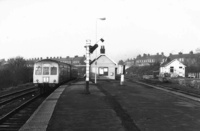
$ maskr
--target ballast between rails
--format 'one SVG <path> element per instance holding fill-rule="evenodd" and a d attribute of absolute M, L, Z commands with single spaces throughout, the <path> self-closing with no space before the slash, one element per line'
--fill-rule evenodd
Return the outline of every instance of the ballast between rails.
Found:
<path fill-rule="evenodd" d="M 31 90 L 35 90 L 36 88 L 36 86 L 31 86 L 33 87 L 30 87 L 27 89 L 20 90 L 12 93 L 10 93 L 3 95 L 0 96 L 0 99 L 4 99 L 3 98 L 11 96 L 17 94 L 27 91 Z"/>
<path fill-rule="evenodd" d="M 5 100 L 0 102 L 0 106 L 1 105 L 8 103 L 21 97 L 25 96 L 29 94 L 31 94 L 39 90 L 35 88 L 34 87 L 34 91 L 33 89 L 29 90 L 31 89 L 22 91 L 16 93 L 16 92 L 12 94 L 11 94 L 8 95 L 3 97 L 4 98 L 10 97 L 12 98 L 9 99 L 9 98 Z M 12 97 L 11 96 L 13 95 L 14 97 Z M 19 95 L 18 95 L 15 94 L 19 94 Z M 20 94 L 18 93 L 22 93 Z M 16 96 L 14 96 L 14 95 L 16 95 Z"/>
<path fill-rule="evenodd" d="M 41 95 L 38 95 L 40 94 L 36 95 L 32 98 L 28 100 L 22 104 L 21 104 L 12 110 L 8 112 L 8 113 L 3 115 L 0 119 L 0 124 L 4 122 L 6 120 L 11 116 L 14 114 L 16 114 L 14 113 L 21 109 L 25 106 L 30 103 Z"/>

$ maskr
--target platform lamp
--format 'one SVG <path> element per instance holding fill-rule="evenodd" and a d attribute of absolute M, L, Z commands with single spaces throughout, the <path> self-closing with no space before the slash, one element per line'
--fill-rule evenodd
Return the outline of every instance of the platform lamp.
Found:
<path fill-rule="evenodd" d="M 98 20 L 106 20 L 106 18 L 105 17 L 101 18 L 97 18 L 96 21 L 96 42 L 98 38 L 97 37 L 97 24 Z M 95 85 L 97 82 L 97 61 L 95 61 Z M 97 58 L 97 51 L 95 51 L 95 55 L 96 53 L 95 58 L 96 60 Z"/>

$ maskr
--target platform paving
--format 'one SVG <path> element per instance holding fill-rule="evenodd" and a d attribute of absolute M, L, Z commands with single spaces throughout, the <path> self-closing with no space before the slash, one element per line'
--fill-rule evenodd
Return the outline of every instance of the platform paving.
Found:
<path fill-rule="evenodd" d="M 90 83 L 90 94 L 88 95 L 84 94 L 85 81 L 80 81 L 69 85 L 71 86 L 65 85 L 60 87 L 51 94 L 41 105 L 19 131 L 46 131 L 44 130 L 51 131 L 90 131 L 123 131 L 126 129 L 122 125 L 122 121 L 117 115 L 115 111 L 105 100 L 105 96 L 94 84 Z"/>

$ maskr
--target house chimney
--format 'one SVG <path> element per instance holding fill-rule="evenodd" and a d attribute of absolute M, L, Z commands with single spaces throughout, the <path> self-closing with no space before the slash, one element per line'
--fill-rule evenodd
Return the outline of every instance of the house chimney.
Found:
<path fill-rule="evenodd" d="M 143 56 L 144 57 L 148 56 L 144 53 Z"/>
<path fill-rule="evenodd" d="M 182 55 L 182 52 L 179 52 L 179 55 Z"/>
<path fill-rule="evenodd" d="M 101 54 L 105 54 L 105 47 L 103 46 L 101 46 L 100 52 Z"/>

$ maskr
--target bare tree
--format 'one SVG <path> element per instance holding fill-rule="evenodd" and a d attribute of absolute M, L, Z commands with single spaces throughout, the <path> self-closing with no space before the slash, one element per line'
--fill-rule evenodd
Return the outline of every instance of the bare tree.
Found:
<path fill-rule="evenodd" d="M 122 60 L 121 60 L 117 63 L 120 65 L 124 65 L 124 61 Z"/>

